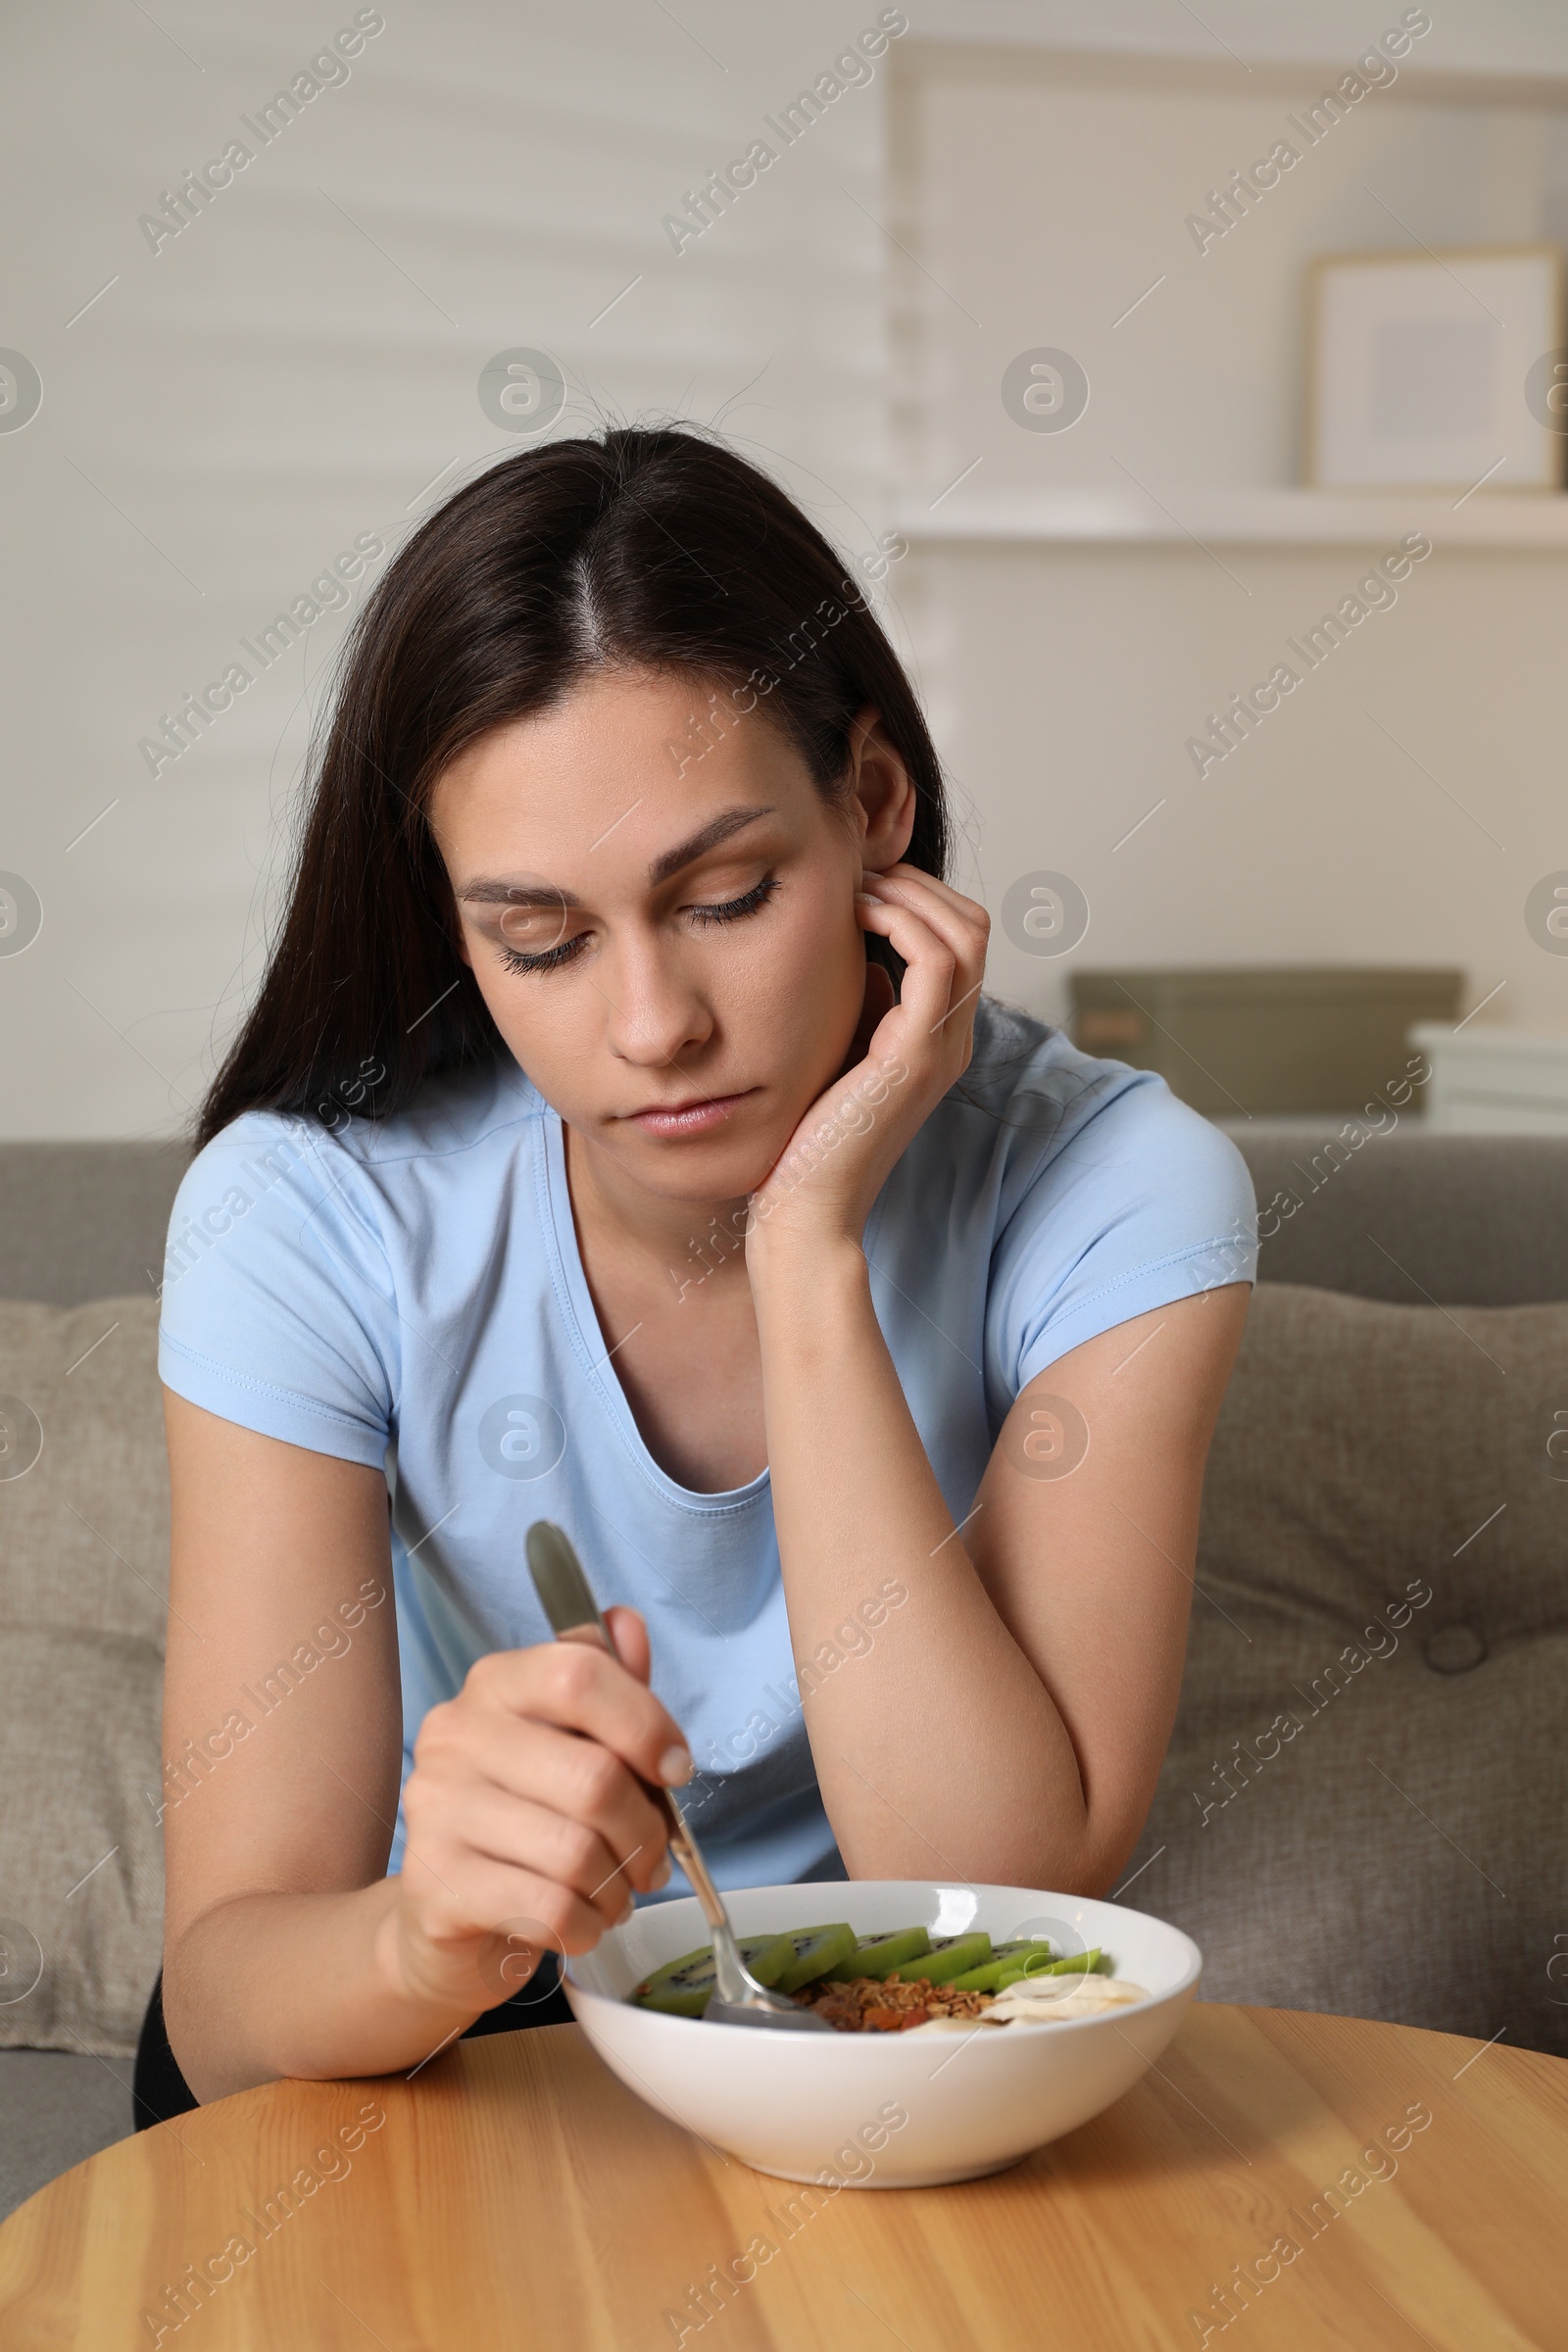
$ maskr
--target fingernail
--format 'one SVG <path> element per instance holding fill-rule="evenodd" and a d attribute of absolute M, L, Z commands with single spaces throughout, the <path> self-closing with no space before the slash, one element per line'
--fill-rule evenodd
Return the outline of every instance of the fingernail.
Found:
<path fill-rule="evenodd" d="M 622 1909 L 618 1915 L 615 1923 L 616 1927 L 623 1924 L 632 1916 L 635 1907 L 634 1895 L 628 1893 Z"/>
<path fill-rule="evenodd" d="M 651 1884 L 651 1890 L 657 1890 L 668 1883 L 672 1874 L 672 1866 L 667 1852 L 662 1859 Z"/>
<path fill-rule="evenodd" d="M 667 1786 L 681 1787 L 690 1779 L 693 1768 L 692 1756 L 684 1745 L 671 1745 L 660 1759 L 659 1770 L 661 1780 Z"/>

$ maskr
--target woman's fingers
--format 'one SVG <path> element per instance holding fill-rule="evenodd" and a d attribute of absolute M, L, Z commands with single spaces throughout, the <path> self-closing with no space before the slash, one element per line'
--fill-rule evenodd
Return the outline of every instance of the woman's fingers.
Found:
<path fill-rule="evenodd" d="M 634 1892 L 630 1863 L 641 1861 L 643 1878 L 650 1876 L 649 1861 L 662 1849 L 662 1831 L 647 1847 L 633 1847 L 630 1857 L 617 1856 L 590 1827 L 536 1802 L 492 1788 L 474 1790 L 466 1816 L 464 1833 L 472 1855 L 524 1870 L 564 1888 L 598 1912 L 601 1928 L 612 1926 L 623 1915 Z"/>
<path fill-rule="evenodd" d="M 990 930 L 989 916 L 977 904 L 913 868 L 896 867 L 883 874 L 867 874 L 861 888 L 880 903 L 903 904 L 931 928 L 956 957 L 968 962 L 977 955 L 983 956 Z"/>
<path fill-rule="evenodd" d="M 458 1697 L 428 1710 L 416 1740 L 415 1767 L 403 1793 L 408 1835 L 401 1887 L 400 1966 L 432 1997 L 466 1999 L 473 1970 L 489 2002 L 504 1997 L 516 1984 L 491 1967 L 487 1955 L 499 1939 L 511 1968 L 522 1943 L 543 1939 L 559 1952 L 585 1953 L 624 1915 L 634 1895 L 662 1886 L 668 1877 L 667 1817 L 647 1785 L 682 1786 L 693 1768 L 680 1728 L 648 1688 L 650 1650 L 646 1625 L 637 1611 L 616 1607 L 606 1619 L 614 1654 L 597 1640 L 564 1640 L 478 1660 Z"/>
<path fill-rule="evenodd" d="M 479 1711 L 459 1729 L 441 1730 L 421 1744 L 416 1756 L 427 1772 L 445 1783 L 462 1782 L 466 1796 L 494 1791 L 504 1803 L 530 1805 L 547 1811 L 553 1819 L 576 1825 L 595 1839 L 604 1856 L 604 1869 L 626 1866 L 641 1892 L 653 1885 L 667 1843 L 667 1822 L 643 1786 L 613 1753 L 600 1744 L 567 1732 L 495 1711 Z M 597 1867 L 596 1855 L 583 1862 L 572 1883 Z"/>
<path fill-rule="evenodd" d="M 964 1048 L 983 972 L 984 945 L 972 937 L 949 937 L 957 919 L 945 912 L 939 923 L 928 906 L 914 906 L 901 894 L 877 892 L 859 910 L 865 926 L 887 937 L 907 964 L 899 1006 L 892 1018 L 904 1013 L 914 1034 L 910 1041 L 916 1054 L 927 1059 L 934 1054 L 931 1041 L 947 1028 L 935 1050 Z M 950 1025 L 950 1015 L 962 1010 L 966 1017 Z"/>
<path fill-rule="evenodd" d="M 977 1000 L 983 977 L 988 924 L 983 909 L 909 868 L 896 867 L 884 875 L 867 872 L 853 904 L 863 930 L 887 939 L 906 965 L 898 1002 L 892 1003 L 890 985 L 869 975 L 850 1060 L 838 1078 L 805 1116 L 754 1200 L 756 1215 L 747 1247 L 749 1267 L 772 1246 L 758 1238 L 766 1219 L 778 1234 L 807 1229 L 824 1215 L 841 1232 L 847 1224 L 858 1238 L 876 1189 L 921 1119 L 969 1064 Z M 883 1117 L 894 1082 L 904 1089 Z M 853 1136 L 858 1148 L 839 1150 Z"/>
<path fill-rule="evenodd" d="M 651 1672 L 651 1648 L 645 1620 L 640 1612 L 628 1606 L 615 1604 L 604 1612 L 620 1663 L 642 1683 L 648 1684 Z"/>
<path fill-rule="evenodd" d="M 439 1942 L 497 1933 L 510 1917 L 531 1916 L 568 1939 L 566 1949 L 585 1951 L 624 1911 L 633 1893 L 650 1891 L 667 1879 L 667 1819 L 646 1784 L 682 1785 L 692 1764 L 678 1726 L 647 1688 L 648 1637 L 638 1612 L 617 1608 L 608 1621 L 616 1656 L 596 1642 L 562 1642 L 483 1657 L 470 1671 L 460 1696 L 429 1710 L 419 1728 L 404 1803 L 409 1832 L 405 1875 L 424 1930 Z M 515 1891 L 519 1873 L 537 1889 L 531 1912 Z M 500 1912 L 492 1905 L 491 1886 L 507 1889 Z"/>
<path fill-rule="evenodd" d="M 597 1644 L 558 1642 L 526 1649 L 491 1653 L 471 1668 L 463 1695 L 477 1705 L 560 1726 L 613 1751 L 640 1779 L 680 1787 L 691 1775 L 691 1758 L 679 1726 L 637 1676 Z"/>
<path fill-rule="evenodd" d="M 915 866 L 901 862 L 884 869 L 869 869 L 864 877 L 866 881 L 907 885 L 915 895 L 927 897 L 934 903 L 945 907 L 985 936 L 990 930 L 990 917 L 983 906 L 939 878 Z"/>
<path fill-rule="evenodd" d="M 420 1933 L 438 1954 L 463 1945 L 471 1948 L 466 1962 L 459 1962 L 456 1950 L 439 1965 L 445 1969 L 457 1963 L 460 1975 L 478 1966 L 481 1990 L 489 1994 L 488 2006 L 517 1987 L 514 1983 L 486 1983 L 481 1955 L 485 1942 L 499 1935 L 519 1935 L 568 1956 L 593 1950 L 609 1924 L 601 1911 L 561 1881 L 480 1854 L 468 1854 L 455 1873 L 438 1880 L 427 1871 L 423 1875 L 428 1891 L 421 1904 Z"/>

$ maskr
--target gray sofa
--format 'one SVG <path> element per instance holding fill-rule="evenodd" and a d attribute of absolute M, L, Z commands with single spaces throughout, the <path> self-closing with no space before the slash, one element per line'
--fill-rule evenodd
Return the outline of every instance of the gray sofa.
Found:
<path fill-rule="evenodd" d="M 1559 1904 L 1566 1789 L 1559 1706 L 1568 1647 L 1568 1142 L 1427 1137 L 1412 1127 L 1331 1153 L 1300 1126 L 1254 1123 L 1239 1136 L 1262 1203 L 1262 1281 L 1210 1461 L 1182 1708 L 1149 1826 L 1121 1883 L 1123 1899 L 1183 1924 L 1204 1947 L 1208 1996 L 1385 2017 L 1568 2049 L 1568 1937 Z M 169 1521 L 154 1351 L 162 1235 L 183 1152 L 130 1144 L 0 1147 L 0 2211 L 130 2128 L 130 2056 L 159 1943 L 158 1713 Z M 19 1478 L 29 1436 L 31 1412 L 43 1449 Z"/>

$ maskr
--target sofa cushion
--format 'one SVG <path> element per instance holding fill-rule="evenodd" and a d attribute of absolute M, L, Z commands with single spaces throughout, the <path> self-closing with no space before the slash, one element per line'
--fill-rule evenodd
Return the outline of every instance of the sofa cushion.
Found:
<path fill-rule="evenodd" d="M 1177 1725 L 1150 1820 L 1122 1881 L 1123 1898 L 1182 1925 L 1205 1951 L 1205 1995 L 1384 2018 L 1568 2051 L 1567 1958 L 1560 1893 L 1568 1836 L 1568 1755 L 1561 1702 L 1568 1662 L 1568 1305 L 1451 1309 L 1396 1306 L 1290 1285 L 1259 1287 L 1209 1459 L 1187 1665 Z"/>
<path fill-rule="evenodd" d="M 27 1301 L 0 1301 L 0 1624 L 79 1628 L 164 1644 L 169 1537 L 168 1474 L 157 1365 L 157 1300 L 135 1296 L 107 1298 L 69 1310 Z"/>
<path fill-rule="evenodd" d="M 114 1634 L 10 1626 L 0 1635 L 0 1905 L 6 1916 L 0 1924 L 0 2046 L 130 2055 L 159 1965 L 162 1926 L 160 1710 L 163 1657 L 150 1642 Z"/>
<path fill-rule="evenodd" d="M 104 2058 L 130 2055 L 157 1968 L 161 1936 L 161 1704 L 169 1518 L 166 1460 L 156 1367 L 157 1302 L 134 1297 L 102 1299 L 74 1309 L 0 1300 L 0 2047 L 90 2051 Z"/>
<path fill-rule="evenodd" d="M 173 1198 L 192 1156 L 188 1142 L 119 1139 L 70 1142 L 18 1141 L 0 1144 L 0 1297 L 49 1300 L 66 1305 L 134 1292 L 145 1298 L 159 1283 Z"/>
<path fill-rule="evenodd" d="M 1357 1117 L 1222 1120 L 1247 1161 L 1259 1205 L 1260 1278 L 1405 1304 L 1521 1304 L 1568 1299 L 1568 1135 L 1429 1133 L 1408 1099 L 1402 1113 L 1391 1102 L 1368 1103 Z"/>

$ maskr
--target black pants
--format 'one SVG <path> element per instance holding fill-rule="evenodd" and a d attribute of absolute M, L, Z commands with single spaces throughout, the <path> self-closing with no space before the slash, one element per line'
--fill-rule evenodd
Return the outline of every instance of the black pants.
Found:
<path fill-rule="evenodd" d="M 161 1971 L 141 2028 L 133 2074 L 133 2112 L 137 2131 L 195 2110 L 199 2104 L 186 2083 L 172 2051 L 164 2021 Z M 458 2038 L 467 2038 L 538 2026 L 572 2023 L 572 2014 L 561 1984 L 555 1956 L 546 1952 L 535 1975 L 521 1990 L 476 2019 Z"/>

